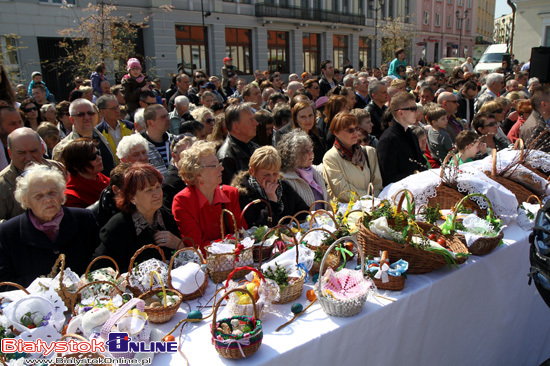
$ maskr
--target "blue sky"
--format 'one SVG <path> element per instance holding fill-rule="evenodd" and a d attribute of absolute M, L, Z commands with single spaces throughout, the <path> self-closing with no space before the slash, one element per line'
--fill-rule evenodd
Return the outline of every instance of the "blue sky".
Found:
<path fill-rule="evenodd" d="M 495 17 L 496 18 L 501 17 L 499 16 L 510 14 L 512 11 L 510 7 L 507 3 L 506 0 L 496 0 Z"/>

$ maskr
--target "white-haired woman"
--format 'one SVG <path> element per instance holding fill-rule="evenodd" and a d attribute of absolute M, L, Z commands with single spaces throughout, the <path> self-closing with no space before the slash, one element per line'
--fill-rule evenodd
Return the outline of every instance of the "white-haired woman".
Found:
<path fill-rule="evenodd" d="M 145 163 L 149 163 L 148 152 L 149 150 L 147 141 L 139 134 L 133 134 L 128 136 L 124 136 L 118 144 L 116 154 L 120 161 L 124 163 L 134 164 L 138 162 Z"/>
<path fill-rule="evenodd" d="M 40 109 L 40 114 L 42 118 L 42 121 L 45 121 L 57 124 L 55 104 L 44 104 Z"/>
<path fill-rule="evenodd" d="M 314 201 L 321 200 L 328 201 L 328 196 L 324 179 L 322 175 L 322 170 L 316 168 L 313 164 L 314 153 L 312 140 L 303 130 L 295 129 L 284 135 L 277 148 L 281 156 L 281 171 L 286 182 L 293 188 L 309 207 Z M 317 203 L 315 209 L 327 208 L 321 203 Z"/>
<path fill-rule="evenodd" d="M 188 186 L 174 197 L 172 211 L 179 228 L 182 237 L 191 237 L 205 254 L 204 247 L 214 240 L 221 238 L 220 215 L 224 207 L 233 213 L 238 223 L 241 223 L 241 212 L 237 188 L 221 184 L 223 167 L 216 156 L 215 144 L 199 140 L 181 154 L 181 159 L 178 165 L 181 176 Z M 233 232 L 233 225 L 227 225 L 230 233 Z M 228 223 L 232 220 L 227 216 Z"/>
<path fill-rule="evenodd" d="M 0 224 L 0 281 L 12 281 L 27 287 L 35 278 L 49 273 L 56 260 L 61 253 L 65 254 L 67 266 L 77 273 L 83 273 L 96 247 L 99 243 L 98 228 L 95 218 L 89 210 L 84 209 L 63 207 L 64 200 L 65 180 L 62 173 L 55 168 L 34 164 L 27 168 L 23 174 L 18 178 L 15 193 L 15 198 L 27 212 Z"/>
<path fill-rule="evenodd" d="M 207 136 L 212 133 L 214 125 L 215 120 L 214 116 L 214 112 L 209 108 L 203 107 L 199 107 L 194 109 L 191 113 L 192 117 L 197 121 L 201 123 L 204 127 L 204 135 Z"/>
<path fill-rule="evenodd" d="M 178 164 L 181 158 L 181 153 L 189 148 L 197 141 L 196 137 L 184 134 L 176 136 L 172 142 L 171 149 L 172 160 L 167 170 L 167 172 L 163 180 L 162 184 L 164 207 L 171 209 L 173 201 L 175 195 L 181 191 L 187 186 L 180 176 L 178 169 Z"/>

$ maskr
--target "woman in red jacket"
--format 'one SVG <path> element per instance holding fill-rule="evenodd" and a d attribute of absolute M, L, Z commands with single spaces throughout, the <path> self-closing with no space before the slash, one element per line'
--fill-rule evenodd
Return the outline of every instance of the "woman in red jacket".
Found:
<path fill-rule="evenodd" d="M 179 228 L 182 237 L 191 237 L 205 254 L 204 247 L 214 240 L 221 238 L 220 216 L 223 208 L 233 212 L 239 227 L 241 223 L 241 212 L 237 188 L 221 184 L 223 167 L 216 156 L 215 146 L 212 142 L 198 141 L 182 153 L 178 166 L 180 175 L 188 186 L 176 195 L 173 200 L 172 211 Z M 226 214 L 224 218 L 226 233 L 233 233 L 233 220 Z"/>

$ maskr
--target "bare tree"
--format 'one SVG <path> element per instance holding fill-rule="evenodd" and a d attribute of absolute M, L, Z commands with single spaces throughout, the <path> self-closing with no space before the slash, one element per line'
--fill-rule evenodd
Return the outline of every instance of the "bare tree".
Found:
<path fill-rule="evenodd" d="M 407 56 L 410 56 L 412 51 L 412 46 L 416 31 L 414 24 L 405 23 L 403 17 L 397 17 L 393 19 L 389 16 L 384 23 L 379 28 L 378 33 L 382 38 L 382 62 L 385 63 L 389 62 L 394 59 L 394 52 L 399 48 L 403 48 L 406 50 Z"/>

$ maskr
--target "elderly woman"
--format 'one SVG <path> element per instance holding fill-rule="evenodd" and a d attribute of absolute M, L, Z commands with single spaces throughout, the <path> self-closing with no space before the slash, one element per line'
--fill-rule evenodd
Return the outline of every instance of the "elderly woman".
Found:
<path fill-rule="evenodd" d="M 272 221 L 275 225 L 282 217 L 289 215 L 294 215 L 298 212 L 309 208 L 303 200 L 290 185 L 285 181 L 280 179 L 281 159 L 276 149 L 271 146 L 263 146 L 254 151 L 250 159 L 248 172 L 243 171 L 236 175 L 231 183 L 239 189 L 239 198 L 242 209 L 251 202 L 257 199 L 263 199 L 269 202 L 273 216 Z M 255 204 L 248 209 L 245 213 L 245 218 L 248 226 L 268 225 L 268 209 L 265 205 L 259 204 Z M 306 214 L 303 214 L 299 219 L 305 219 Z"/>
<path fill-rule="evenodd" d="M 63 192 L 65 188 L 65 181 L 63 175 L 59 170 L 41 165 L 32 165 L 26 168 L 25 174 L 18 179 L 15 192 L 15 198 L 27 212 L 0 224 L 0 281 L 12 281 L 27 287 L 36 278 L 42 275 L 47 275 L 51 270 L 60 253 L 65 254 L 67 267 L 80 274 L 84 272 L 98 243 L 98 229 L 96 221 L 90 211 L 83 209 L 62 207 L 65 199 Z"/>
<path fill-rule="evenodd" d="M 69 117 L 70 115 L 69 110 L 70 102 L 66 101 L 62 101 L 55 106 L 56 114 L 56 124 L 60 131 L 60 136 L 62 139 L 72 132 L 73 124 Z"/>
<path fill-rule="evenodd" d="M 42 120 L 43 121 L 50 122 L 55 124 L 56 122 L 56 115 L 55 104 L 45 104 L 40 108 L 40 112 Z"/>
<path fill-rule="evenodd" d="M 194 109 L 191 113 L 192 117 L 197 121 L 201 123 L 204 127 L 204 135 L 206 136 L 210 135 L 213 131 L 214 123 L 215 122 L 214 113 L 210 108 L 203 107 L 199 107 Z"/>
<path fill-rule="evenodd" d="M 325 183 L 321 170 L 313 166 L 313 144 L 310 138 L 304 131 L 298 130 L 293 130 L 284 136 L 277 146 L 277 149 L 281 156 L 281 169 L 285 182 L 289 184 L 304 201 L 308 208 L 315 200 L 327 200 L 328 196 Z M 323 204 L 318 203 L 314 209 L 325 208 Z"/>
<path fill-rule="evenodd" d="M 93 139 L 79 138 L 66 145 L 61 154 L 61 159 L 70 175 L 66 188 L 65 194 L 67 198 L 65 206 L 85 208 L 95 203 L 99 198 L 102 191 L 106 188 L 109 183 L 109 178 L 102 174 L 103 168 L 102 156 Z"/>
<path fill-rule="evenodd" d="M 172 251 L 183 246 L 176 223 L 169 210 L 162 208 L 163 195 L 161 185 L 163 178 L 162 174 L 151 165 L 137 163 L 128 168 L 124 174 L 124 186 L 116 200 L 117 206 L 122 212 L 118 213 L 111 218 L 100 231 L 101 244 L 96 251 L 95 256 L 107 255 L 112 257 L 118 263 L 119 267 L 124 269 L 128 268 L 131 256 L 142 246 L 153 243 L 163 248 L 166 257 L 170 257 Z M 150 258 L 160 258 L 159 252 L 153 250 L 149 250 L 139 257 L 143 260 Z"/>
<path fill-rule="evenodd" d="M 236 188 L 221 184 L 223 167 L 216 156 L 216 151 L 213 143 L 199 140 L 181 154 L 181 159 L 178 165 L 180 174 L 187 186 L 173 198 L 172 211 L 179 228 L 182 237 L 191 237 L 205 254 L 204 247 L 214 240 L 221 238 L 220 220 L 222 207 L 234 213 L 238 226 L 241 221 L 241 209 L 239 205 L 239 196 Z M 234 231 L 233 220 L 225 214 L 224 219 L 227 228 L 226 233 Z"/>
<path fill-rule="evenodd" d="M 116 152 L 117 156 L 121 162 L 126 163 L 132 164 L 137 163 L 149 163 L 149 159 L 148 154 L 149 149 L 147 141 L 139 134 L 133 134 L 128 136 L 124 136 L 118 144 Z"/>
<path fill-rule="evenodd" d="M 317 165 L 321 163 L 326 150 L 325 140 L 320 136 L 315 119 L 315 110 L 313 104 L 310 102 L 297 102 L 292 109 L 292 123 L 285 126 L 278 131 L 276 135 L 276 142 L 278 143 L 286 133 L 294 129 L 300 129 L 307 133 L 313 142 L 314 156 L 313 164 Z M 339 98 L 343 98 L 345 101 L 345 97 L 338 96 Z"/>
<path fill-rule="evenodd" d="M 172 160 L 168 168 L 167 172 L 163 181 L 162 186 L 164 196 L 163 201 L 164 201 L 163 206 L 171 210 L 174 196 L 181 191 L 187 186 L 180 176 L 178 169 L 178 164 L 181 159 L 181 153 L 192 146 L 197 140 L 197 138 L 193 136 L 183 135 L 177 135 L 171 143 Z"/>
<path fill-rule="evenodd" d="M 382 180 L 376 150 L 369 146 L 362 146 L 358 143 L 359 127 L 358 118 L 349 113 L 343 112 L 337 114 L 330 125 L 330 130 L 335 136 L 335 142 L 333 147 L 328 151 L 323 159 L 323 175 L 327 184 L 327 190 L 332 199 L 339 197 L 340 202 L 348 202 L 350 198 L 350 193 L 345 191 L 352 191 L 357 193 L 361 196 L 366 195 L 371 182 L 374 187 L 373 195 L 378 195 L 382 188 Z"/>

